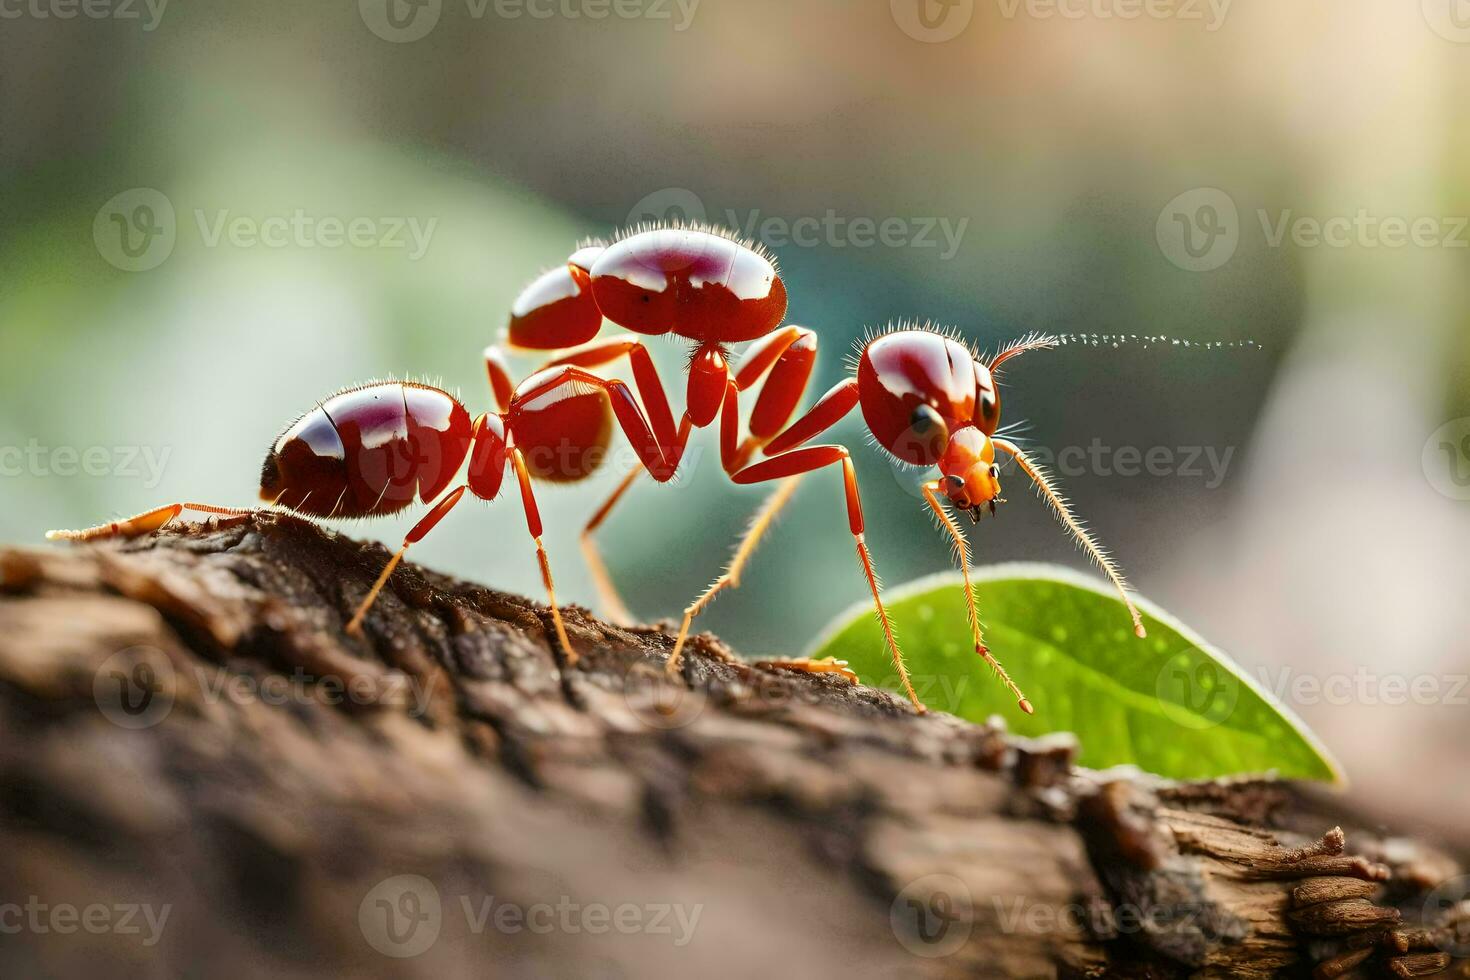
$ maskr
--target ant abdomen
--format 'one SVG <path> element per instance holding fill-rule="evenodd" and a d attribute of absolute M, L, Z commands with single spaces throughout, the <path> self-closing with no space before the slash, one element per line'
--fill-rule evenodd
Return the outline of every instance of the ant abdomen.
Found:
<path fill-rule="evenodd" d="M 452 481 L 468 453 L 472 435 L 472 423 L 466 409 L 447 392 L 422 384 L 392 382 L 373 384 L 339 393 L 306 414 L 284 432 L 269 452 L 262 469 L 261 497 L 299 513 L 317 517 L 369 517 L 397 513 L 417 500 L 435 500 Z"/>
<path fill-rule="evenodd" d="M 672 333 L 704 344 L 731 344 L 757 339 L 778 327 L 787 307 L 786 288 L 773 262 L 757 248 L 706 230 L 678 227 L 641 230 L 608 246 L 590 267 L 596 301 L 606 317 L 626 329 L 647 335 Z"/>

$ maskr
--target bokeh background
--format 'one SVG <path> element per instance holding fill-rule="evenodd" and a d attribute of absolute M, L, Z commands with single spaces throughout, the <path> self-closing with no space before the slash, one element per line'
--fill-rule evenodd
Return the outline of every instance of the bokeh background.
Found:
<path fill-rule="evenodd" d="M 1461 0 L 1331 2 L 1063 0 L 646 0 L 422 1 L 65 3 L 7 0 L 0 13 L 0 536 L 16 543 L 179 499 L 249 505 L 264 452 L 283 426 L 339 387 L 390 374 L 443 380 L 477 410 L 490 407 L 479 351 L 497 338 L 518 288 L 584 238 L 655 216 L 704 217 L 760 236 L 780 259 L 792 296 L 791 319 L 821 332 L 817 391 L 837 381 L 854 337 L 897 318 L 935 319 L 989 348 L 1026 331 L 1175 338 L 1175 342 L 1073 343 L 1009 372 L 1005 419 L 1026 419 L 1034 446 L 1090 451 L 1064 483 L 1139 587 L 1233 654 L 1308 719 L 1344 762 L 1362 805 L 1391 819 L 1412 818 L 1462 840 L 1470 787 L 1457 760 L 1470 728 L 1470 503 L 1466 84 L 1470 77 L 1470 16 Z M 700 621 L 749 655 L 794 653 L 865 590 L 845 527 L 835 472 L 809 478 L 745 579 Z M 716 574 L 762 491 L 728 485 L 707 432 L 679 487 L 639 486 L 601 534 L 614 573 L 640 617 L 672 617 Z M 855 447 L 876 561 L 890 585 L 949 567 L 949 554 L 906 477 L 897 477 L 851 419 L 836 434 Z M 502 588 L 540 594 L 518 501 L 460 508 L 413 558 Z M 1013 475 L 1001 518 L 974 531 L 978 560 L 1084 561 Z M 594 602 L 576 531 L 619 476 L 611 470 L 585 485 L 541 490 L 552 557 L 566 599 Z M 1120 447 L 1171 453 L 1166 473 L 1121 474 Z M 343 528 L 397 542 L 414 516 Z M 302 217 L 284 246 L 251 239 L 270 220 Z M 684 348 L 660 342 L 665 377 L 677 379 Z"/>

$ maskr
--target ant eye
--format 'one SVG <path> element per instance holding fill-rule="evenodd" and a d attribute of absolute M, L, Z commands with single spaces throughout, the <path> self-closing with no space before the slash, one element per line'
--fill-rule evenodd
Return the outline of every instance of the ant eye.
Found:
<path fill-rule="evenodd" d="M 954 475 L 948 475 L 947 479 L 952 488 L 957 490 L 963 487 L 964 481 L 961 477 Z"/>
<path fill-rule="evenodd" d="M 998 397 L 995 391 L 982 389 L 979 394 L 977 420 L 988 434 L 993 433 L 999 421 L 1000 406 Z"/>
<path fill-rule="evenodd" d="M 935 460 L 944 452 L 949 440 L 949 429 L 942 415 L 930 405 L 921 403 L 913 411 L 910 418 L 910 428 L 925 456 Z"/>
<path fill-rule="evenodd" d="M 928 435 L 936 426 L 943 426 L 943 419 L 936 410 L 927 404 L 921 404 L 914 409 L 911 418 L 911 425 L 915 432 L 922 436 Z"/>
<path fill-rule="evenodd" d="M 990 475 L 993 480 L 998 480 L 1000 474 L 998 465 L 993 464 L 990 468 Z"/>

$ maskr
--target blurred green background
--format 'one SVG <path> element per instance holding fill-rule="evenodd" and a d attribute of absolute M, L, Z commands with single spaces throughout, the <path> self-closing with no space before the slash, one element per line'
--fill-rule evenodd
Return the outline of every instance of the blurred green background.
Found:
<path fill-rule="evenodd" d="M 439 379 L 479 411 L 490 407 L 479 350 L 497 339 L 518 289 L 586 236 L 607 235 L 635 219 L 681 213 L 755 231 L 779 257 L 792 297 L 790 319 L 818 330 L 822 345 L 814 394 L 838 380 L 854 337 L 897 318 L 935 319 L 989 348 L 1026 331 L 1171 336 L 1193 344 L 1076 345 L 1026 359 L 1008 373 L 1005 412 L 1039 448 L 1108 447 L 1063 482 L 1139 587 L 1235 655 L 1319 729 L 1372 803 L 1429 815 L 1470 792 L 1426 777 L 1437 749 L 1467 735 L 1466 691 L 1449 692 L 1470 667 L 1467 393 L 1467 169 L 1464 139 L 1470 35 L 1447 2 L 1175 3 L 1136 9 L 1116 0 L 1065 5 L 975 0 L 632 0 L 599 18 L 596 0 L 521 5 L 465 0 L 135 4 L 62 20 L 49 0 L 25 0 L 0 18 L 0 424 L 4 540 L 21 542 L 179 499 L 249 505 L 264 452 L 283 426 L 339 387 L 389 375 Z M 836 473 L 811 476 L 745 578 L 699 621 L 747 654 L 797 653 L 829 618 L 866 593 L 846 534 Z M 718 571 L 763 490 L 728 485 L 706 432 L 679 487 L 639 486 L 600 535 L 615 576 L 640 617 L 673 617 Z M 856 417 L 835 432 L 856 450 L 875 558 L 889 584 L 948 567 L 949 550 L 904 476 L 867 445 Z M 539 595 L 539 580 L 516 500 L 457 510 L 412 557 L 497 587 Z M 1084 562 L 1012 472 L 1001 517 L 974 530 L 977 560 Z M 540 489 L 553 563 L 567 600 L 594 603 L 576 532 L 619 475 L 611 469 L 587 484 Z M 1292 691 L 1289 681 L 1358 671 L 1439 679 L 1432 703 L 1388 704 L 1380 686 L 1341 699 Z M 1120 475 L 1119 447 L 1169 450 L 1168 473 Z M 248 234 L 297 215 L 312 223 L 278 247 Z M 660 340 L 656 352 L 678 402 L 684 347 Z M 417 515 L 343 528 L 395 543 Z M 795 241 L 784 231 L 805 218 L 825 226 Z M 1196 447 L 1229 462 L 1213 473 Z M 354 245 L 331 222 L 363 229 Z"/>

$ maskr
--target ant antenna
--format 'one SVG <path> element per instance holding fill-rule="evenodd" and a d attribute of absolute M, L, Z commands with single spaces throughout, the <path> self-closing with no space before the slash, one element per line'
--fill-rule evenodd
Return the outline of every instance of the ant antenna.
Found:
<path fill-rule="evenodd" d="M 1155 346 L 1167 346 L 1175 348 L 1197 350 L 1247 350 L 1262 351 L 1266 347 L 1253 340 L 1194 340 L 1163 335 L 1115 334 L 1091 333 L 1055 334 L 1055 346 L 1075 345 L 1079 346 L 1120 348 L 1127 345 L 1141 344 L 1145 350 Z M 1010 351 L 1003 351 L 1001 357 L 1006 356 Z"/>

